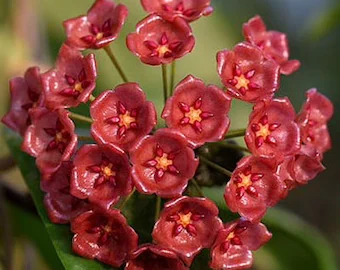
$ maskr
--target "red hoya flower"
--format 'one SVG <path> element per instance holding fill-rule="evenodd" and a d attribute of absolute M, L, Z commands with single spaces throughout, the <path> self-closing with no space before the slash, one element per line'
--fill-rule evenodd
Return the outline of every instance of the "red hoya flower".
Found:
<path fill-rule="evenodd" d="M 95 88 L 96 83 L 95 82 L 97 74 L 96 67 L 96 63 L 94 54 L 90 54 L 85 57 L 78 51 L 66 45 L 63 45 L 60 50 L 56 64 L 56 68 L 47 72 L 42 75 L 42 81 L 45 98 L 45 102 L 47 107 L 52 109 L 61 108 L 77 107 L 81 102 L 86 103 Z"/>
<path fill-rule="evenodd" d="M 300 185 L 305 185 L 311 180 L 315 178 L 318 174 L 324 170 L 325 168 L 321 162 L 322 156 L 320 153 L 318 153 L 314 147 L 306 145 L 302 145 L 300 150 L 296 155 L 286 157 L 285 161 L 279 165 L 277 173 L 282 181 L 285 183 L 286 189 L 283 195 L 283 199 L 287 196 L 289 191 L 295 188 Z"/>
<path fill-rule="evenodd" d="M 186 187 L 189 179 L 193 178 L 199 162 L 195 157 L 194 151 L 188 147 L 186 138 L 176 130 L 166 128 L 158 130 L 153 136 L 146 136 L 136 145 L 131 153 L 131 163 L 133 164 L 132 175 L 136 188 L 140 193 L 149 194 L 155 194 L 163 198 L 171 198 L 180 196 Z"/>
<path fill-rule="evenodd" d="M 74 168 L 72 172 L 70 190 L 72 195 L 81 199 L 86 199 L 105 208 L 108 208 L 119 200 L 120 196 L 124 196 L 130 193 L 132 189 L 131 170 L 127 156 L 122 150 L 110 144 L 102 145 L 91 145 L 83 145 L 76 154 L 74 160 Z"/>
<path fill-rule="evenodd" d="M 219 231 L 214 244 L 211 250 L 211 254 L 212 260 L 209 266 L 213 269 L 231 269 L 229 270 L 238 269 L 246 269 L 252 267 L 253 258 L 252 251 L 257 250 L 271 239 L 272 235 L 262 223 L 253 224 L 245 219 L 241 218 L 235 221 L 227 223 L 224 228 Z"/>
<path fill-rule="evenodd" d="M 281 198 L 281 194 L 284 192 L 285 186 L 275 173 L 277 169 L 277 165 L 275 160 L 271 159 L 260 158 L 252 156 L 248 156 L 243 158 L 238 162 L 237 167 L 234 171 L 231 178 L 226 187 L 224 197 L 227 205 L 232 212 L 238 212 L 240 215 L 245 217 L 252 222 L 259 222 L 264 215 L 268 207 L 274 206 Z"/>
<path fill-rule="evenodd" d="M 218 208 L 213 202 L 205 198 L 184 197 L 184 196 L 166 203 L 160 215 L 160 218 L 155 225 L 153 231 L 152 236 L 155 242 L 162 246 L 164 246 L 178 253 L 186 263 L 188 265 L 190 265 L 195 255 L 199 253 L 204 248 L 211 248 L 218 231 L 222 228 L 222 222 L 218 217 Z"/>
<path fill-rule="evenodd" d="M 84 211 L 88 205 L 86 202 L 74 197 L 70 194 L 70 177 L 73 166 L 72 161 L 67 161 L 62 163 L 58 170 L 50 177 L 41 181 L 41 189 L 47 193 L 44 198 L 44 204 L 49 218 L 53 223 L 57 223 L 61 224 L 68 223 L 74 218 Z"/>
<path fill-rule="evenodd" d="M 88 12 L 86 16 L 81 16 L 64 21 L 64 26 L 67 36 L 67 44 L 79 50 L 92 49 L 99 49 L 106 46 L 117 38 L 128 15 L 128 11 L 127 7 L 121 4 L 117 5 L 111 0 L 96 0 L 95 2 Z"/>
<path fill-rule="evenodd" d="M 186 270 L 188 269 L 174 252 L 160 246 L 151 244 L 144 244 L 139 247 L 130 257 L 130 259 L 125 266 L 125 270 L 164 270 L 168 269 L 175 270 Z"/>
<path fill-rule="evenodd" d="M 44 99 L 42 94 L 42 90 L 40 73 L 40 69 L 37 67 L 29 67 L 25 73 L 24 77 L 16 77 L 10 80 L 9 85 L 10 85 L 11 105 L 10 111 L 3 117 L 1 121 L 7 126 L 14 131 L 19 133 L 23 136 L 28 126 L 29 126 L 31 122 L 28 111 L 32 108 L 39 107 L 44 103 Z"/>
<path fill-rule="evenodd" d="M 266 57 L 266 58 L 275 60 L 280 66 L 280 72 L 285 75 L 289 75 L 299 69 L 300 65 L 300 61 L 296 60 L 288 60 L 289 56 L 289 51 L 288 42 L 287 38 L 285 34 L 277 31 L 267 31 L 266 26 L 260 16 L 255 16 L 243 25 L 243 33 L 246 40 L 251 43 L 260 47 L 263 51 Z"/>
<path fill-rule="evenodd" d="M 280 84 L 279 67 L 273 60 L 265 59 L 261 50 L 255 46 L 244 42 L 236 45 L 233 50 L 225 50 L 218 52 L 217 56 L 218 72 L 222 82 L 227 89 L 228 94 L 243 101 L 255 103 L 267 98 L 271 98 L 276 90 L 278 90 Z"/>
<path fill-rule="evenodd" d="M 90 112 L 94 121 L 91 128 L 91 133 L 95 140 L 103 144 L 112 143 L 127 151 L 140 139 L 151 132 L 152 128 L 157 124 L 157 117 L 155 108 L 152 102 L 146 101 L 146 95 L 137 83 L 125 83 L 116 87 L 114 91 L 104 91 L 91 105 Z"/>
<path fill-rule="evenodd" d="M 249 118 L 249 124 L 245 136 L 245 141 L 249 149 L 254 155 L 269 158 L 275 157 L 282 160 L 284 156 L 295 154 L 299 149 L 301 144 L 300 139 L 300 134 L 298 126 L 294 121 L 296 114 L 294 108 L 287 97 L 276 99 L 263 101 L 256 104 Z"/>
<path fill-rule="evenodd" d="M 302 142 L 307 145 L 312 146 L 321 154 L 327 151 L 331 148 L 331 140 L 329 132 L 327 127 L 327 123 L 330 119 L 334 112 L 334 108 L 332 102 L 328 98 L 317 92 L 317 89 L 311 89 L 307 91 L 307 99 L 300 112 L 296 120 L 300 128 Z"/>
<path fill-rule="evenodd" d="M 75 151 L 77 144 L 77 136 L 74 131 L 75 128 L 73 122 L 68 118 L 69 112 L 62 109 L 55 111 L 50 111 L 47 109 L 42 107 L 33 109 L 30 112 L 32 123 L 27 129 L 24 138 L 22 146 L 22 150 L 27 153 L 36 158 L 36 164 L 42 175 L 48 176 L 55 172 L 60 166 L 62 161 L 68 161 Z"/>
<path fill-rule="evenodd" d="M 195 148 L 207 142 L 213 142 L 223 139 L 229 127 L 230 121 L 227 115 L 229 111 L 231 103 L 231 98 L 226 95 L 221 89 L 213 85 L 205 86 L 204 82 L 190 75 L 189 75 L 177 85 L 174 95 L 169 99 L 167 101 L 161 117 L 166 120 L 168 127 L 173 128 L 179 131 L 188 138 L 190 145 Z"/>
<path fill-rule="evenodd" d="M 194 21 L 198 19 L 202 16 L 208 16 L 213 12 L 213 8 L 210 4 L 211 0 L 151 0 L 141 0 L 142 5 L 145 10 L 150 13 L 155 13 L 167 20 L 173 21 L 176 17 L 180 17 L 184 19 L 189 22 Z"/>
<path fill-rule="evenodd" d="M 183 19 L 179 18 L 175 18 L 173 22 L 169 22 L 156 15 L 149 15 L 149 16 L 137 24 L 136 33 L 132 33 L 127 36 L 127 45 L 130 51 L 140 58 L 143 63 L 153 65 L 167 64 L 178 58 L 179 58 L 192 51 L 195 43 L 195 40 L 193 36 L 192 31 L 188 23 Z"/>
<path fill-rule="evenodd" d="M 73 251 L 83 257 L 90 259 L 97 259 L 97 260 L 115 267 L 120 267 L 127 259 L 130 253 L 131 253 L 137 248 L 138 242 L 138 236 L 134 230 L 129 226 L 124 216 L 118 210 L 112 209 L 102 210 L 104 209 L 94 209 L 83 213 L 73 220 L 71 222 L 71 230 L 74 234 L 72 245 Z"/>

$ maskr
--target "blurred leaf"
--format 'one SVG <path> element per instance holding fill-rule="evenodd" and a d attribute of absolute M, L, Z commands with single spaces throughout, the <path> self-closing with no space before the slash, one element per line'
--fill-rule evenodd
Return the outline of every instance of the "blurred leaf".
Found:
<path fill-rule="evenodd" d="M 254 263 L 256 269 L 267 270 L 298 270 L 302 269 L 315 270 L 334 270 L 338 269 L 336 263 L 334 252 L 323 235 L 314 228 L 295 215 L 285 210 L 276 207 L 268 210 L 263 222 L 273 234 L 273 238 L 263 247 L 259 251 L 255 252 L 255 258 Z M 225 222 L 233 219 L 237 217 L 227 209 L 225 202 L 223 198 L 224 188 L 212 187 L 214 188 L 204 188 L 204 194 L 215 202 L 218 206 L 220 210 L 220 215 Z"/>
<path fill-rule="evenodd" d="M 50 222 L 43 204 L 43 193 L 40 189 L 40 185 L 39 180 L 40 176 L 35 164 L 34 159 L 21 151 L 21 138 L 12 132 L 6 129 L 5 132 L 6 141 L 19 167 L 33 198 L 35 205 L 45 227 L 50 237 L 58 255 L 65 269 L 70 270 L 90 269 L 95 270 L 112 269 L 112 268 L 93 260 L 88 260 L 80 257 L 73 253 L 71 245 L 72 241 L 72 234 L 68 225 L 57 225 Z M 43 233 L 40 237 L 44 237 Z"/>
<path fill-rule="evenodd" d="M 312 23 L 310 27 L 309 33 L 312 40 L 319 40 L 324 37 L 326 36 L 332 31 L 338 27 L 340 27 L 340 5 L 338 2 L 338 4 L 332 7 L 317 18 L 313 17 L 312 19 Z"/>
<path fill-rule="evenodd" d="M 56 253 L 51 241 L 43 224 L 40 219 L 32 214 L 13 205 L 9 204 L 9 207 L 13 229 L 16 236 L 22 236 L 30 240 L 35 246 L 50 268 L 53 269 L 58 270 L 62 268 L 62 265 Z M 29 226 L 26 225 L 29 224 Z"/>

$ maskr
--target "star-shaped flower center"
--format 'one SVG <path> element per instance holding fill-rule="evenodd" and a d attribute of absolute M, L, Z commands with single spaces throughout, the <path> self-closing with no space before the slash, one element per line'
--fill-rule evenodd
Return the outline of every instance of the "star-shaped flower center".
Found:
<path fill-rule="evenodd" d="M 181 49 L 183 42 L 175 40 L 175 41 L 170 42 L 170 41 L 166 32 L 163 32 L 163 33 L 161 37 L 158 41 L 150 40 L 145 40 L 143 44 L 144 44 L 144 46 L 148 48 L 151 52 L 149 56 L 151 57 L 155 57 L 168 58 L 173 57 L 174 53 L 178 52 Z"/>
<path fill-rule="evenodd" d="M 180 234 L 183 230 L 186 230 L 189 235 L 193 236 L 193 237 L 197 235 L 197 229 L 194 223 L 204 218 L 204 215 L 197 214 L 193 214 L 191 211 L 185 210 L 172 215 L 168 216 L 167 220 L 171 222 L 175 222 L 176 224 L 174 227 L 173 232 L 173 236 L 176 236 Z"/>
<path fill-rule="evenodd" d="M 116 185 L 116 181 L 115 176 L 116 178 L 116 171 L 113 169 L 113 165 L 104 155 L 100 164 L 90 166 L 86 169 L 92 173 L 94 173 L 98 174 L 98 176 L 95 181 L 94 186 L 95 188 L 104 183 L 104 182 L 108 182 L 112 184 L 114 186 Z"/>
<path fill-rule="evenodd" d="M 271 135 L 272 132 L 278 129 L 281 125 L 282 124 L 276 123 L 269 124 L 268 120 L 268 116 L 266 114 L 258 121 L 260 122 L 252 124 L 251 129 L 255 134 L 255 144 L 257 148 L 261 147 L 264 143 L 268 143 L 275 146 L 277 145 L 277 141 L 275 137 Z"/>
<path fill-rule="evenodd" d="M 90 85 L 90 81 L 86 80 L 86 76 L 85 69 L 83 68 L 76 77 L 66 74 L 64 75 L 66 83 L 68 84 L 68 87 L 64 88 L 61 92 L 60 90 L 60 95 L 62 95 L 66 97 L 72 97 L 76 98 Z"/>
<path fill-rule="evenodd" d="M 260 87 L 257 83 L 253 82 L 252 81 L 253 78 L 255 74 L 255 70 L 250 70 L 242 74 L 241 67 L 237 64 L 236 63 L 233 72 L 233 77 L 227 81 L 228 83 L 234 87 L 239 91 L 241 95 L 245 95 L 247 91 L 250 91 L 259 89 Z"/>
<path fill-rule="evenodd" d="M 63 153 L 70 139 L 70 133 L 66 130 L 58 118 L 55 128 L 44 128 L 45 133 L 54 138 L 48 143 L 48 144 L 46 148 L 47 151 L 52 151 L 50 150 L 58 149 L 60 153 Z"/>
<path fill-rule="evenodd" d="M 263 178 L 264 174 L 260 173 L 253 173 L 251 172 L 252 170 L 251 166 L 249 166 L 246 168 L 240 173 L 236 176 L 235 176 L 233 180 L 235 185 L 236 185 L 236 196 L 239 200 L 240 199 L 244 196 L 245 192 L 246 192 L 251 195 L 257 197 L 258 193 L 256 187 L 254 186 L 254 182 L 258 181 Z"/>

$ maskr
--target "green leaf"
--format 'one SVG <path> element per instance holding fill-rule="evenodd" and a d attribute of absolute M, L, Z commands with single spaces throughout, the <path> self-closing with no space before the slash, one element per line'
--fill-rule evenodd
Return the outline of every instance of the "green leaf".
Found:
<path fill-rule="evenodd" d="M 255 258 L 254 263 L 256 269 L 267 270 L 298 270 L 302 269 L 315 270 L 334 270 L 338 269 L 334 253 L 330 245 L 323 235 L 310 225 L 294 214 L 282 209 L 276 207 L 269 210 L 262 221 L 273 234 L 272 239 L 263 247 L 259 250 L 255 252 Z M 204 194 L 215 202 L 218 206 L 220 210 L 220 215 L 225 222 L 236 218 L 235 214 L 231 213 L 227 208 L 223 198 L 224 188 L 218 187 L 212 188 L 203 188 Z"/>
<path fill-rule="evenodd" d="M 95 270 L 112 269 L 112 268 L 93 260 L 88 260 L 78 256 L 72 251 L 71 242 L 72 244 L 72 234 L 68 225 L 57 225 L 50 222 L 43 204 L 43 193 L 40 189 L 40 182 L 39 184 L 40 175 L 35 165 L 35 160 L 31 157 L 21 151 L 21 138 L 12 132 L 6 129 L 5 132 L 5 137 L 8 145 L 19 167 L 33 198 L 35 205 L 45 227 L 51 239 L 55 249 L 65 269 L 70 270 L 81 270 L 88 269 Z"/>

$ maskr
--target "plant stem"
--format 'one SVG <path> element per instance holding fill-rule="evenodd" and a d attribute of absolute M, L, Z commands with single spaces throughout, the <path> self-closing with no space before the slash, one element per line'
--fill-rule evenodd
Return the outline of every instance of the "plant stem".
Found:
<path fill-rule="evenodd" d="M 231 177 L 232 173 L 232 172 L 217 164 L 211 161 L 205 157 L 203 156 L 201 156 L 199 157 L 201 161 L 205 163 L 209 166 L 213 168 L 217 171 L 229 177 Z"/>
<path fill-rule="evenodd" d="M 167 66 L 166 64 L 162 64 L 162 74 L 163 84 L 163 88 L 164 104 L 165 104 L 168 97 L 168 85 L 167 70 Z"/>
<path fill-rule="evenodd" d="M 127 77 L 123 71 L 120 65 L 114 55 L 109 45 L 107 46 L 105 46 L 104 49 L 107 54 L 111 60 L 118 72 L 124 82 L 127 83 L 128 81 Z"/>
<path fill-rule="evenodd" d="M 230 130 L 225 137 L 227 139 L 238 137 L 245 136 L 246 129 L 238 129 L 236 130 Z"/>
<path fill-rule="evenodd" d="M 96 99 L 95 96 L 91 95 L 90 94 L 89 101 L 92 102 Z"/>
<path fill-rule="evenodd" d="M 161 206 L 161 197 L 157 196 L 156 198 L 156 202 L 155 217 L 155 222 L 157 222 L 159 218 L 160 214 Z"/>
<path fill-rule="evenodd" d="M 223 147 L 231 149 L 239 150 L 244 152 L 251 153 L 249 149 L 245 147 L 239 145 L 226 142 L 218 142 L 217 144 L 222 146 Z"/>
<path fill-rule="evenodd" d="M 171 68 L 171 72 L 170 87 L 170 96 L 174 95 L 173 94 L 174 86 L 175 77 L 176 67 L 176 63 L 175 59 L 172 63 Z"/>
<path fill-rule="evenodd" d="M 90 141 L 95 140 L 90 136 L 85 136 L 79 135 L 77 136 L 79 141 Z"/>
<path fill-rule="evenodd" d="M 119 210 L 123 210 L 123 209 L 128 201 L 129 201 L 135 192 L 136 190 L 136 188 L 134 188 L 130 194 L 126 197 L 125 198 L 121 203 L 119 207 L 118 208 Z"/>
<path fill-rule="evenodd" d="M 193 179 L 192 177 L 191 181 L 195 187 L 197 191 L 198 192 L 200 197 L 205 197 L 202 191 L 202 190 L 194 177 Z"/>
<path fill-rule="evenodd" d="M 89 117 L 88 117 L 78 114 L 70 112 L 69 117 L 72 119 L 81 121 L 89 123 L 91 123 L 94 121 Z"/>

